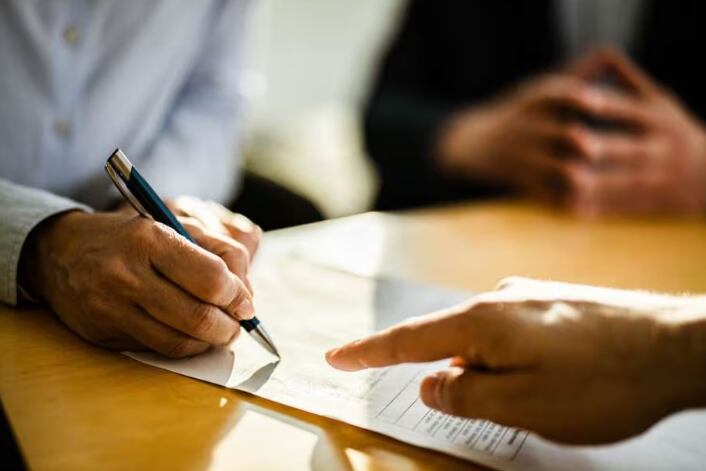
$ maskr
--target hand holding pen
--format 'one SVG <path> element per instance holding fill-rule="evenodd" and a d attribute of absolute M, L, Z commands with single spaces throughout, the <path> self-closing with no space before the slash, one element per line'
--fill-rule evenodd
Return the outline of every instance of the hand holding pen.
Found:
<path fill-rule="evenodd" d="M 106 170 L 118 189 L 125 198 L 143 217 L 157 221 L 170 227 L 189 242 L 196 244 L 200 243 L 191 236 L 203 233 L 202 229 L 194 225 L 190 234 L 122 152 L 118 149 L 111 155 L 106 164 Z M 211 299 L 205 300 L 220 307 L 230 314 L 233 309 L 240 307 L 241 313 L 236 312 L 234 316 L 238 318 L 241 326 L 265 349 L 274 355 L 280 356 L 270 336 L 254 315 L 254 310 L 250 297 L 250 293 L 237 276 L 232 275 L 235 284 L 241 287 L 233 297 L 232 291 L 217 292 L 224 289 L 222 285 L 216 285 L 211 288 Z M 209 245 L 199 244 L 204 248 L 214 253 L 227 253 L 228 245 L 227 239 L 223 239 L 216 242 L 208 239 L 204 241 Z M 237 272 L 239 263 L 237 259 L 229 264 L 230 258 L 221 254 L 222 265 L 226 265 L 230 272 Z M 231 243 L 231 248 L 235 249 Z"/>
<path fill-rule="evenodd" d="M 193 244 L 163 224 L 122 212 L 89 212 L 83 208 L 59 213 L 44 220 L 32 229 L 25 241 L 18 265 L 18 281 L 23 291 L 36 300 L 45 303 L 68 328 L 91 344 L 118 350 L 153 350 L 171 357 L 191 356 L 207 350 L 212 346 L 228 344 L 240 331 L 240 320 L 253 319 L 251 293 L 234 273 L 249 263 L 249 257 L 240 244 L 229 237 L 207 228 L 188 225 L 197 244 Z"/>

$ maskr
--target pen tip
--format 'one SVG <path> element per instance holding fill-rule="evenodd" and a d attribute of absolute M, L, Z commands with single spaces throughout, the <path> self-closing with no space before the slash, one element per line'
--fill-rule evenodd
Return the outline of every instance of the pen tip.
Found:
<path fill-rule="evenodd" d="M 269 345 L 270 349 L 270 353 L 271 353 L 279 359 L 281 359 L 281 356 L 278 350 L 274 345 L 275 344 L 270 343 Z"/>
<path fill-rule="evenodd" d="M 263 325 L 259 325 L 254 329 L 250 333 L 268 352 L 275 356 L 279 359 L 281 359 L 281 355 L 269 335 L 262 326 Z"/>

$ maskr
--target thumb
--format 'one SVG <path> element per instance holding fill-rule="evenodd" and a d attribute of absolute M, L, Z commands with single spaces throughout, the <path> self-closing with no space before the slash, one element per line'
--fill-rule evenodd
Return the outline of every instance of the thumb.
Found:
<path fill-rule="evenodd" d="M 445 370 L 439 371 L 425 378 L 420 387 L 420 396 L 423 402 L 429 407 L 452 415 L 470 417 L 478 417 L 483 416 L 481 408 L 483 401 L 477 397 L 478 385 L 482 380 L 479 374 L 457 367 L 452 367 Z"/>

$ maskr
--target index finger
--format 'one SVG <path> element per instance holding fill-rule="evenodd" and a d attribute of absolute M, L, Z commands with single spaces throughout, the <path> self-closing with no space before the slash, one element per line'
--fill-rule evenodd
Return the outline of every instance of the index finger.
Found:
<path fill-rule="evenodd" d="M 232 238 L 218 232 L 206 232 L 194 219 L 190 218 L 180 217 L 179 219 L 187 230 L 201 247 L 214 254 L 219 256 L 226 264 L 229 270 L 237 276 L 244 283 L 248 290 L 252 294 L 252 290 L 247 276 L 248 274 L 250 262 L 250 254 L 245 246 Z"/>
<path fill-rule="evenodd" d="M 418 318 L 412 321 L 397 325 L 365 338 L 354 341 L 326 353 L 327 362 L 335 368 L 348 371 L 355 371 L 367 368 L 387 366 L 400 363 L 432 361 L 457 356 L 465 356 L 473 342 L 470 327 L 469 317 L 465 309 L 461 311 L 441 312 Z"/>
<path fill-rule="evenodd" d="M 253 259 L 258 249 L 262 233 L 262 229 L 245 216 L 241 214 L 235 213 L 216 203 L 210 202 L 208 205 L 211 211 L 218 216 L 220 222 L 225 228 L 230 236 L 237 241 L 243 244 L 248 250 L 250 254 L 250 258 Z"/>
<path fill-rule="evenodd" d="M 253 259 L 259 247 L 262 236 L 262 229 L 251 221 L 246 217 L 240 214 L 231 213 L 227 218 L 224 218 L 223 223 L 228 230 L 232 238 L 241 243 L 248 249 L 251 259 Z"/>
<path fill-rule="evenodd" d="M 259 227 L 243 215 L 234 213 L 220 204 L 213 201 L 206 201 L 190 196 L 181 196 L 176 201 L 176 209 L 179 215 L 186 216 L 196 219 L 209 230 L 227 235 L 245 246 L 248 250 L 251 259 L 253 259 L 258 247 L 262 232 Z"/>
<path fill-rule="evenodd" d="M 574 78 L 560 77 L 552 77 L 539 84 L 536 88 L 531 90 L 528 103 L 533 106 L 545 106 L 549 104 L 565 106 L 573 110 L 582 112 L 597 118 L 614 120 L 641 127 L 645 127 L 656 118 L 637 98 L 608 88 L 590 84 Z"/>
<path fill-rule="evenodd" d="M 159 273 L 202 301 L 222 307 L 228 306 L 233 308 L 250 300 L 251 296 L 237 277 L 229 271 L 225 262 L 219 257 L 179 236 L 176 232 L 167 227 L 157 223 L 156 237 L 149 252 L 150 260 L 154 267 Z"/>
<path fill-rule="evenodd" d="M 649 94 L 655 92 L 658 87 L 649 77 L 645 72 L 627 57 L 615 50 L 609 49 L 601 49 L 596 53 L 597 59 L 603 66 L 604 68 L 613 72 L 619 77 L 633 90 L 638 93 L 645 94 Z"/>

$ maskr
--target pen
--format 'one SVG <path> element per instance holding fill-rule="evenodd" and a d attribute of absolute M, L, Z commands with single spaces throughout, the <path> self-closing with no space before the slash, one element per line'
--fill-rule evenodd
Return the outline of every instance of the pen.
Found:
<path fill-rule="evenodd" d="M 117 149 L 107 160 L 105 168 L 112 181 L 126 200 L 136 209 L 141 216 L 160 222 L 170 227 L 195 245 L 195 241 L 162 200 L 132 164 L 121 150 Z M 240 325 L 263 347 L 275 356 L 280 357 L 279 353 L 272 340 L 256 316 L 249 320 L 239 320 Z"/>

